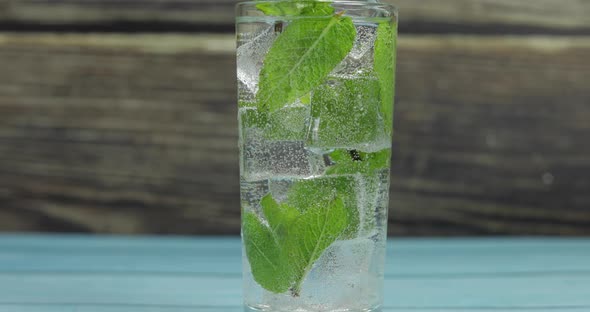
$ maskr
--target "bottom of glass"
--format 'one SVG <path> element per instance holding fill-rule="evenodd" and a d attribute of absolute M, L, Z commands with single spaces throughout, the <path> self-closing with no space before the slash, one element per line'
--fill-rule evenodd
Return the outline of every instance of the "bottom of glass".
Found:
<path fill-rule="evenodd" d="M 244 307 L 244 312 L 382 312 L 381 306 L 374 307 L 365 309 L 350 309 L 346 308 L 330 309 L 326 309 L 319 306 L 312 308 L 308 307 L 302 308 L 284 307 L 280 308 L 274 307 L 268 307 L 260 306 L 254 307 L 246 305 Z"/>

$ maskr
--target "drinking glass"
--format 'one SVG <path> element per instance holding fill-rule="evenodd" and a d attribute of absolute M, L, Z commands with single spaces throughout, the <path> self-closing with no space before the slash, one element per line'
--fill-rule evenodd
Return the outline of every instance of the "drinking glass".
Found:
<path fill-rule="evenodd" d="M 243 259 L 244 304 L 247 311 L 379 311 L 382 304 L 388 206 L 397 28 L 397 11 L 393 6 L 372 1 L 291 1 L 245 1 L 237 5 L 237 72 Z"/>

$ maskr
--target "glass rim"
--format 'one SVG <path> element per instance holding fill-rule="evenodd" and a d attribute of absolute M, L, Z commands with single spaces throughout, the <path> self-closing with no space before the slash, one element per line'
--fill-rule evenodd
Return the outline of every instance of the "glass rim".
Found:
<path fill-rule="evenodd" d="M 397 6 L 388 3 L 372 2 L 365 0 L 301 0 L 300 2 L 308 3 L 317 2 L 331 3 L 345 5 L 350 6 L 354 6 L 370 8 L 381 8 L 386 9 L 392 12 L 396 17 L 398 14 L 398 10 Z M 236 4 L 236 8 L 254 6 L 258 4 L 285 2 L 292 2 L 289 0 L 269 0 L 255 1 L 251 0 L 249 1 L 241 1 Z"/>

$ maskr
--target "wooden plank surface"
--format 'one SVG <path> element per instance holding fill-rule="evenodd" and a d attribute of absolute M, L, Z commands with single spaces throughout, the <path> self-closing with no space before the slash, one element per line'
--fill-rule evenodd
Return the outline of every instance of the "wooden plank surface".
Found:
<path fill-rule="evenodd" d="M 214 239 L 184 238 L 143 238 L 43 236 L 7 236 L 0 236 L 0 311 L 146 311 L 237 311 L 241 305 L 241 283 L 239 274 L 234 274 L 241 268 L 239 238 Z M 387 263 L 385 311 L 455 311 L 459 310 L 480 311 L 583 311 L 590 308 L 590 271 L 584 270 L 573 272 L 569 269 L 590 261 L 590 241 L 581 239 L 437 239 L 396 239 L 389 242 L 389 253 Z M 530 266 L 541 271 L 517 273 L 510 268 L 522 268 L 518 262 L 523 255 Z M 190 255 L 195 261 L 178 269 L 175 259 L 179 255 Z M 7 257 L 20 257 L 20 268 L 6 262 Z M 133 268 L 136 264 L 143 267 L 142 271 L 121 270 L 122 267 Z M 201 267 L 205 263 L 217 269 L 204 273 Z M 151 255 L 160 255 L 159 261 L 145 261 Z M 69 263 L 57 269 L 50 262 L 61 262 Z M 452 263 L 442 260 L 452 254 L 456 257 Z M 44 258 L 49 252 L 62 258 Z M 551 261 L 556 263 L 558 268 L 545 266 Z M 95 271 L 96 266 L 104 266 L 104 271 Z M 563 258 L 550 258 L 559 253 Z M 90 252 L 98 257 L 88 258 Z M 480 261 L 487 256 L 490 261 Z M 105 261 L 106 257 L 117 261 Z M 441 271 L 453 273 L 441 275 Z M 491 261 L 495 258 L 506 261 Z"/>
<path fill-rule="evenodd" d="M 6 34 L 0 36 L 0 66 L 12 74 L 0 76 L 0 222 L 4 229 L 53 230 L 134 233 L 238 233 L 239 226 L 234 52 L 231 35 L 101 35 Z M 560 234 L 590 234 L 590 166 L 587 139 L 590 135 L 590 90 L 588 86 L 590 39 L 575 37 L 488 37 L 450 36 L 408 36 L 400 38 L 395 144 L 394 148 L 390 234 L 487 234 L 491 233 Z"/>
<path fill-rule="evenodd" d="M 124 31 L 147 29 L 153 31 L 193 31 L 198 30 L 217 31 L 232 31 L 234 21 L 234 6 L 238 0 L 136 0 L 132 1 L 110 0 L 54 0 L 50 1 L 30 0 L 11 1 L 7 0 L 0 0 L 0 28 L 11 29 L 35 29 L 42 30 L 63 29 L 68 27 L 83 30 Z M 382 2 L 394 4 L 399 10 L 403 21 L 401 25 L 402 32 L 412 32 L 497 33 L 516 33 L 590 34 L 590 3 L 582 0 L 433 0 L 387 0 Z"/>
<path fill-rule="evenodd" d="M 238 234 L 239 212 L 233 13 L 234 0 L 192 1 L 0 0 L 0 129 L 0 230 L 124 233 Z M 590 67 L 586 56 L 590 54 L 590 2 L 575 0 L 421 0 L 399 0 L 402 34 L 399 43 L 398 78 L 389 234 L 402 235 L 484 235 L 489 234 L 590 235 L 590 149 L 587 143 L 590 136 Z"/>

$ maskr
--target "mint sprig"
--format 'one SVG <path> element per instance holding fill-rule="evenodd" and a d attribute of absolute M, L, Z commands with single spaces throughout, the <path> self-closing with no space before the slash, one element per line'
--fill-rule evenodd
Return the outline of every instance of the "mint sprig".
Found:
<path fill-rule="evenodd" d="M 322 209 L 313 209 L 309 210 L 305 213 L 291 226 L 289 234 L 285 238 L 284 247 L 287 252 L 288 258 L 294 272 L 294 284 L 291 289 L 292 296 L 299 296 L 304 279 L 311 269 L 313 265 L 330 245 L 340 237 L 348 225 L 348 216 L 343 201 L 337 197 Z"/>
<path fill-rule="evenodd" d="M 259 90 L 257 94 L 257 101 L 260 108 L 273 112 L 303 96 L 322 83 L 327 75 L 341 62 L 352 48 L 356 35 L 356 31 L 351 18 L 337 14 L 332 17 L 311 17 L 292 21 L 284 31 L 279 35 L 266 56 L 260 73 Z"/>
<path fill-rule="evenodd" d="M 291 271 L 285 268 L 284 252 L 283 245 L 273 230 L 262 223 L 262 222 L 254 213 L 248 212 L 243 215 L 243 226 L 242 230 L 244 241 L 244 245 L 254 279 L 258 283 L 267 290 L 277 293 L 282 293 L 287 291 L 292 285 L 292 280 Z"/>
<path fill-rule="evenodd" d="M 288 192 L 285 203 L 291 206 L 296 207 L 304 212 L 308 210 L 317 210 L 324 209 L 333 199 L 336 193 L 343 202 L 345 210 L 347 211 L 348 219 L 348 224 L 342 235 L 342 239 L 349 239 L 355 237 L 358 231 L 358 226 L 360 222 L 355 189 L 356 182 L 354 176 L 338 176 L 301 180 L 291 186 Z"/>
<path fill-rule="evenodd" d="M 272 197 L 269 193 L 266 196 L 262 198 L 261 203 L 264 215 L 268 222 L 272 230 L 276 235 L 281 236 L 285 235 L 288 230 L 289 226 L 295 221 L 300 214 L 298 210 L 291 206 L 283 204 L 284 205 L 279 205 Z"/>
<path fill-rule="evenodd" d="M 269 226 L 263 224 L 256 214 L 249 212 L 244 215 L 243 234 L 246 253 L 255 281 L 268 290 L 275 293 L 283 293 L 289 290 L 293 296 L 299 296 L 301 291 L 301 285 L 314 264 L 321 255 L 334 241 L 340 237 L 348 225 L 348 213 L 342 200 L 335 196 L 321 209 L 298 209 L 286 204 L 278 204 L 270 195 L 266 195 L 261 201 L 262 210 Z"/>

